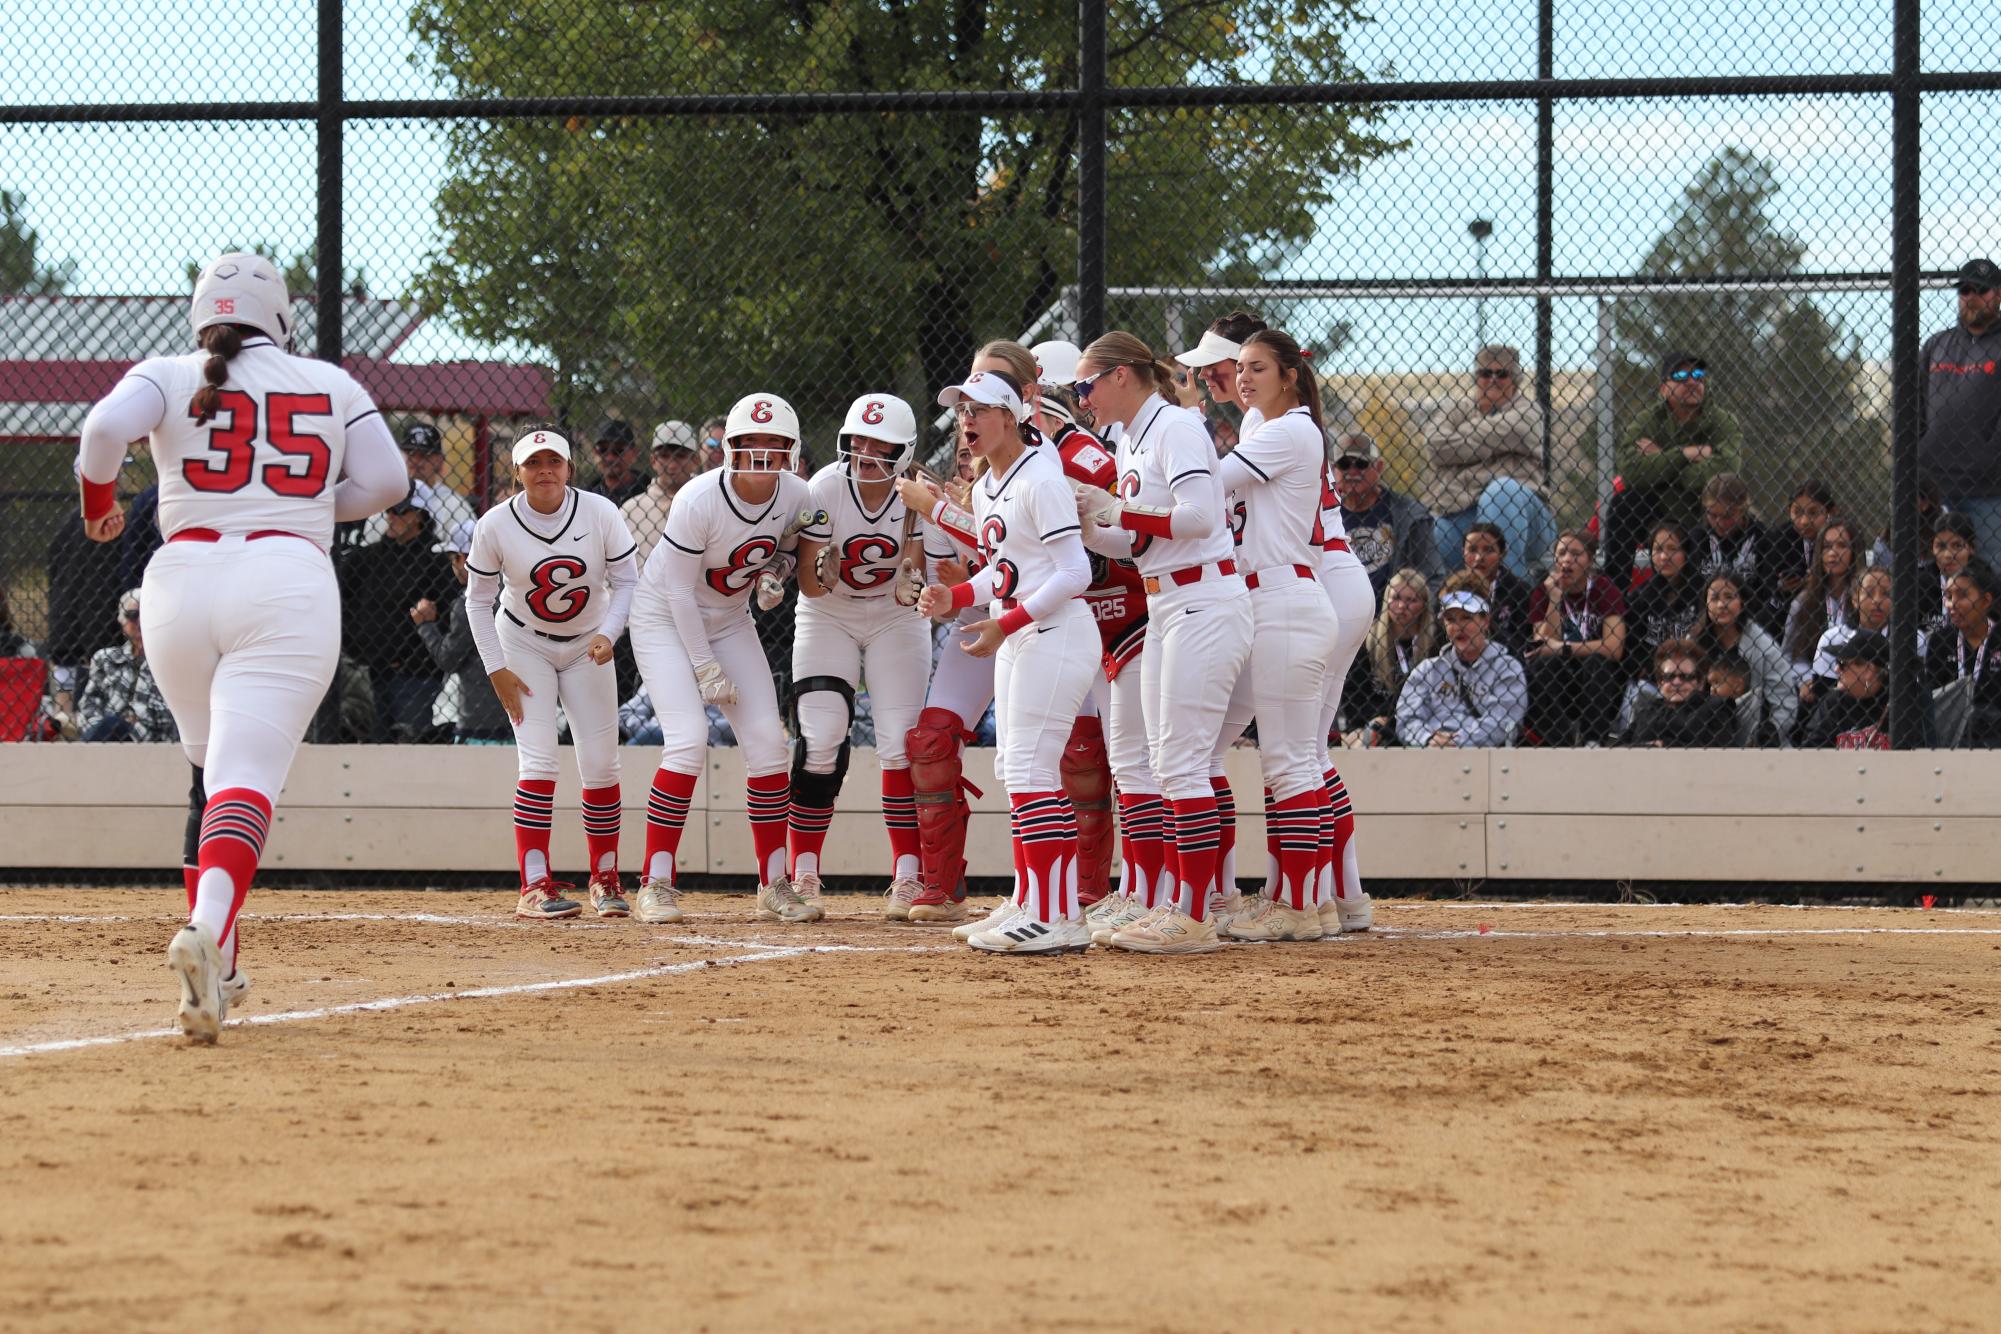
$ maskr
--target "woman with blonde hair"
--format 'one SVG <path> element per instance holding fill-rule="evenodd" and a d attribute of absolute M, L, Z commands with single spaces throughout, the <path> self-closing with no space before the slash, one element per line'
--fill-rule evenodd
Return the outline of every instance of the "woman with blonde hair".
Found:
<path fill-rule="evenodd" d="M 1418 664 L 1436 653 L 1442 638 L 1426 579 L 1414 569 L 1404 569 L 1389 577 L 1381 611 L 1371 625 L 1348 679 L 1346 697 L 1353 707 L 1348 716 L 1359 721 L 1345 736 L 1347 745 L 1369 747 L 1387 744 L 1394 740 L 1395 703 L 1405 681 Z"/>

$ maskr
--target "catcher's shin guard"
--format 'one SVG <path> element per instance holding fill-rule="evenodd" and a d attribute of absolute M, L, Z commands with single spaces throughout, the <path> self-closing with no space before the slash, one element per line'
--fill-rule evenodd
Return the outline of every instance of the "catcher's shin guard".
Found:
<path fill-rule="evenodd" d="M 1075 810 L 1078 839 L 1077 862 L 1080 906 L 1091 906 L 1108 894 L 1114 832 L 1112 810 L 1113 782 L 1100 718 L 1094 715 L 1077 717 L 1060 761 L 1061 786 Z"/>
<path fill-rule="evenodd" d="M 962 768 L 962 742 L 965 736 L 962 720 L 950 710 L 928 706 L 920 712 L 917 724 L 907 734 L 906 745 L 918 826 L 919 858 L 924 891 L 920 901 L 934 903 L 962 901 L 966 894 L 964 850 L 970 809 L 964 794 L 966 789 Z"/>

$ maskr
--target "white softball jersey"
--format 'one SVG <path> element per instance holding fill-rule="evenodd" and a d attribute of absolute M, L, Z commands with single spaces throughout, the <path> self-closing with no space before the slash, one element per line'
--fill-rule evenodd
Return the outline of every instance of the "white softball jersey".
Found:
<path fill-rule="evenodd" d="M 1083 559 L 1076 500 L 1058 460 L 1050 450 L 1027 449 L 1005 473 L 989 471 L 973 487 L 974 510 L 981 554 L 987 564 L 975 583 L 997 600 L 1035 600 L 1027 609 L 1038 621 L 1058 608 L 1038 605 L 1048 599 L 1035 597 L 1039 591 L 1066 587 L 1070 580 L 1058 577 Z M 1081 583 L 1066 597 L 1055 598 L 1059 603 L 1083 591 Z M 1060 554 L 1074 547 L 1073 559 L 1066 563 Z"/>
<path fill-rule="evenodd" d="M 797 535 L 786 537 L 786 530 L 803 510 L 812 508 L 809 482 L 793 473 L 781 473 L 772 500 L 758 506 L 744 501 L 727 485 L 727 471 L 715 468 L 691 480 L 675 497 L 661 540 L 649 558 L 641 577 L 639 600 L 652 603 L 665 595 L 664 553 L 671 549 L 698 560 L 701 568 L 692 593 L 697 604 L 706 613 L 743 608 L 761 568 L 782 550 L 796 547 Z"/>
<path fill-rule="evenodd" d="M 1221 477 L 1235 497 L 1234 509 L 1241 511 L 1238 553 L 1239 567 L 1246 573 L 1293 565 L 1317 568 L 1322 554 L 1319 527 L 1319 513 L 1325 476 L 1324 439 L 1307 408 L 1297 407 L 1272 420 L 1259 422 L 1220 463 Z"/>
<path fill-rule="evenodd" d="M 1170 405 L 1157 396 L 1147 399 L 1121 434 L 1118 445 L 1119 495 L 1125 501 L 1148 509 L 1171 510 L 1175 504 L 1173 485 L 1195 485 L 1207 490 L 1209 510 L 1222 519 L 1228 512 L 1215 449 L 1198 413 Z M 1184 568 L 1213 564 L 1234 558 L 1234 544 L 1230 523 L 1219 521 L 1208 535 L 1197 538 L 1165 538 L 1138 534 L 1133 541 L 1132 559 L 1142 575 L 1156 578 Z"/>
<path fill-rule="evenodd" d="M 828 544 L 834 565 L 828 595 L 845 599 L 872 599 L 889 595 L 900 564 L 906 508 L 891 484 L 886 502 L 873 510 L 863 501 L 859 485 L 842 461 L 822 467 L 809 482 L 809 507 L 824 511 L 828 522 L 807 527 L 800 534 L 801 539 Z M 925 526 L 920 520 L 913 532 L 922 535 Z"/>
<path fill-rule="evenodd" d="M 501 578 L 501 613 L 519 626 L 551 636 L 580 639 L 602 631 L 614 637 L 624 626 L 605 627 L 610 606 L 611 566 L 635 558 L 636 543 L 617 505 L 606 497 L 572 488 L 555 514 L 536 513 L 521 493 L 479 517 L 466 564 L 470 575 Z"/>

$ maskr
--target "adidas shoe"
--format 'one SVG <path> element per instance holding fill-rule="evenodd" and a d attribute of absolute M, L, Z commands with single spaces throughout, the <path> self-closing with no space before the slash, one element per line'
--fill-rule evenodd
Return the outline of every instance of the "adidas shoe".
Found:
<path fill-rule="evenodd" d="M 998 901 L 984 919 L 955 927 L 952 934 L 956 940 L 967 941 L 975 934 L 997 927 L 1021 911 L 1020 906 L 1009 896 Z M 921 919 L 916 915 L 924 905 L 913 907 L 911 920 L 933 920 L 928 918 Z M 963 916 L 965 910 L 963 903 L 958 905 Z"/>
<path fill-rule="evenodd" d="M 1323 933 L 1329 935 L 1352 932 L 1365 932 L 1371 930 L 1373 923 L 1372 901 L 1365 892 L 1349 899 L 1330 898 L 1321 910 Z M 1330 917 L 1334 923 L 1330 927 Z"/>
<path fill-rule="evenodd" d="M 898 877 L 892 881 L 885 895 L 884 918 L 889 921 L 898 922 L 911 920 L 912 908 L 923 891 L 922 882 L 912 877 Z"/>
<path fill-rule="evenodd" d="M 790 882 L 795 895 L 803 905 L 812 910 L 813 916 L 804 920 L 817 921 L 826 918 L 826 908 L 823 896 L 823 882 L 817 874 L 807 873 L 799 876 Z"/>
<path fill-rule="evenodd" d="M 574 886 L 545 877 L 523 888 L 514 913 L 515 917 L 526 920 L 559 920 L 579 916 L 582 911 L 582 904 L 561 896 L 559 892 L 573 890 Z"/>
<path fill-rule="evenodd" d="M 1233 939 L 1248 941 L 1305 941 L 1322 939 L 1322 925 L 1317 908 L 1293 909 L 1288 905 L 1260 898 L 1252 910 L 1240 916 L 1228 926 L 1226 934 Z"/>
<path fill-rule="evenodd" d="M 620 879 L 616 871 L 599 871 L 591 877 L 588 888 L 591 904 L 597 916 L 601 918 L 627 918 L 631 916 L 631 908 L 624 895 Z"/>
<path fill-rule="evenodd" d="M 1091 942 L 1088 930 L 1081 921 L 1062 920 L 1045 923 L 1022 911 L 999 926 L 973 934 L 967 942 L 973 949 L 990 953 L 1046 955 L 1085 951 Z"/>
<path fill-rule="evenodd" d="M 176 933 L 167 952 L 168 963 L 178 976 L 181 992 L 178 1019 L 182 1032 L 192 1041 L 208 1044 L 216 1043 L 227 1012 L 228 1002 L 223 983 L 225 969 L 217 943 L 205 929 L 190 923 Z"/>
<path fill-rule="evenodd" d="M 685 915 L 679 906 L 681 892 L 673 882 L 667 879 L 650 877 L 643 880 L 636 902 L 636 919 L 643 924 L 670 924 L 682 921 Z"/>
<path fill-rule="evenodd" d="M 1151 916 L 1150 920 L 1138 922 L 1111 935 L 1109 943 L 1112 947 L 1146 954 L 1190 954 L 1214 952 L 1223 946 L 1213 920 L 1198 921 L 1176 909 L 1165 909 Z"/>
<path fill-rule="evenodd" d="M 1165 910 L 1160 908 L 1149 909 L 1136 899 L 1125 899 L 1120 907 L 1113 913 L 1090 925 L 1093 943 L 1100 946 L 1109 946 L 1113 934 L 1117 931 L 1151 919 Z"/>
<path fill-rule="evenodd" d="M 779 876 L 769 883 L 760 885 L 757 894 L 757 903 L 760 913 L 768 919 L 797 924 L 807 923 L 819 920 L 822 915 L 821 910 L 802 901 L 784 876 Z"/>

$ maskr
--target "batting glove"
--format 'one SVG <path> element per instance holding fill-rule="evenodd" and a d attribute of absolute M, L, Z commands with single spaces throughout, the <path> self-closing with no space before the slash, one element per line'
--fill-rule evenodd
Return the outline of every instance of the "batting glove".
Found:
<path fill-rule="evenodd" d="M 779 606 L 784 598 L 786 579 L 792 575 L 796 567 L 796 558 L 789 554 L 781 554 L 766 564 L 757 577 L 755 592 L 756 603 L 760 610 L 769 611 Z"/>
<path fill-rule="evenodd" d="M 893 589 L 893 596 L 898 605 L 909 607 L 916 606 L 926 584 L 922 563 L 914 560 L 907 560 L 901 565 Z"/>
<path fill-rule="evenodd" d="M 1080 523 L 1117 528 L 1123 506 L 1120 500 L 1105 489 L 1082 483 L 1073 483 Z"/>
<path fill-rule="evenodd" d="M 717 662 L 711 661 L 698 667 L 695 673 L 699 691 L 704 703 L 721 706 L 736 704 L 738 697 L 737 688 Z"/>

